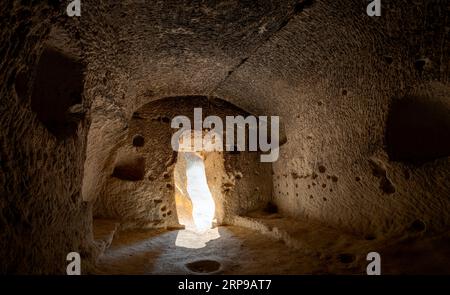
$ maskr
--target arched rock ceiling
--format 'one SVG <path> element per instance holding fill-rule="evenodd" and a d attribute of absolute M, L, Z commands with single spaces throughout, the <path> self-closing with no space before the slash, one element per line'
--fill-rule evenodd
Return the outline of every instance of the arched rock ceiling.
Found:
<path fill-rule="evenodd" d="M 425 29 L 434 34 L 434 40 L 442 39 L 444 32 L 433 27 L 432 19 L 417 19 L 417 9 L 427 11 L 426 1 L 416 1 L 416 9 L 406 1 L 385 1 L 383 8 L 383 17 L 371 18 L 365 14 L 367 2 L 355 0 L 295 0 L 273 1 L 104 1 L 84 0 L 82 4 L 82 16 L 64 22 L 66 29 L 77 39 L 89 65 L 88 84 L 92 98 L 102 96 L 124 110 L 127 117 L 144 103 L 164 97 L 182 95 L 215 95 L 230 101 L 253 113 L 290 111 L 292 102 L 283 96 L 292 96 L 292 92 L 306 92 L 319 84 L 321 80 L 332 84 L 337 79 L 352 78 L 356 75 L 377 78 L 377 71 L 385 71 L 384 56 L 392 58 L 398 67 L 409 66 L 414 62 L 402 59 L 422 54 L 419 48 L 410 43 L 426 45 Z M 384 72 L 386 83 L 389 75 L 398 79 L 402 78 L 394 71 Z M 417 32 L 422 32 L 423 40 L 416 40 Z M 373 85 L 357 85 L 369 88 Z"/>
<path fill-rule="evenodd" d="M 181 95 L 208 95 L 212 93 L 269 39 L 287 24 L 303 9 L 303 1 L 293 0 L 279 1 L 122 1 L 102 2 L 85 0 L 82 4 L 82 17 L 66 23 L 66 30 L 82 40 L 80 46 L 88 62 L 93 85 L 100 81 L 104 88 L 102 92 L 98 86 L 93 86 L 126 111 L 127 115 L 145 103 L 163 97 Z"/>

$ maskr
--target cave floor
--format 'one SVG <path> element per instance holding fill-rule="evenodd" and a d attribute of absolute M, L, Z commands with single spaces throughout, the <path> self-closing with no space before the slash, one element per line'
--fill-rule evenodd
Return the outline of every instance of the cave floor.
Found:
<path fill-rule="evenodd" d="M 371 251 L 379 251 L 382 258 L 382 273 L 389 274 L 448 273 L 450 252 L 447 245 L 450 241 L 450 235 L 446 234 L 438 238 L 414 239 L 405 238 L 390 244 L 380 239 L 374 240 L 338 232 L 332 229 L 315 224 L 293 224 L 292 220 L 280 218 L 263 218 L 253 216 L 252 218 L 239 219 L 232 225 L 216 227 L 208 233 L 213 239 L 206 242 L 206 238 L 185 230 L 167 230 L 163 229 L 141 230 L 125 230 L 116 233 L 110 244 L 98 261 L 95 274 L 193 274 L 185 265 L 202 260 L 211 260 L 219 262 L 221 267 L 213 273 L 221 274 L 366 274 L 366 254 Z"/>
<path fill-rule="evenodd" d="M 206 243 L 205 247 L 196 249 L 176 245 L 177 236 L 183 234 L 184 230 L 154 230 L 124 231 L 117 235 L 110 246 L 99 260 L 98 269 L 100 274 L 187 274 L 192 273 L 184 266 L 188 263 L 200 260 L 214 260 L 221 264 L 220 274 L 271 274 L 322 273 L 326 267 L 320 259 L 288 248 L 283 242 L 269 239 L 264 235 L 255 231 L 240 226 L 219 226 L 218 231 L 220 237 Z"/>

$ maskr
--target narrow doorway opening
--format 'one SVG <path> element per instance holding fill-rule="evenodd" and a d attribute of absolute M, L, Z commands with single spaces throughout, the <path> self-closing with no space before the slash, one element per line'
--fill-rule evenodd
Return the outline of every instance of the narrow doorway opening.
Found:
<path fill-rule="evenodd" d="M 176 203 L 178 216 L 180 224 L 184 225 L 186 230 L 190 230 L 201 234 L 212 228 L 215 214 L 215 204 L 207 179 L 204 160 L 200 153 L 190 152 L 180 152 L 178 156 L 183 158 L 180 162 L 180 168 L 175 176 L 176 192 Z"/>

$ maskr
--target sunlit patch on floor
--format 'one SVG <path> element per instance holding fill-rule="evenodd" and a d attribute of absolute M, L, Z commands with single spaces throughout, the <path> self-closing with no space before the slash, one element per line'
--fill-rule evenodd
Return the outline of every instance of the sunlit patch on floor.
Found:
<path fill-rule="evenodd" d="M 175 243 L 176 246 L 194 249 L 199 249 L 205 247 L 208 242 L 216 239 L 220 237 L 219 233 L 218 228 L 213 228 L 201 233 L 189 230 L 180 230 L 177 235 Z"/>

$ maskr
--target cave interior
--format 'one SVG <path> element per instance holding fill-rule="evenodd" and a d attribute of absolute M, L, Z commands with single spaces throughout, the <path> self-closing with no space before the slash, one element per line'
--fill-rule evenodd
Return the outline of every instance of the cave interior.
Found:
<path fill-rule="evenodd" d="M 3 0 L 0 5 L 1 38 L 0 113 L 0 274 L 65 274 L 68 252 L 80 253 L 83 274 L 366 274 L 368 252 L 381 254 L 383 274 L 450 274 L 450 65 L 449 4 L 445 1 L 383 1 L 382 17 L 367 17 L 365 1 L 351 0 L 174 1 L 104 1 L 82 0 L 81 17 L 66 16 L 66 3 Z M 171 145 L 173 118 L 183 115 L 194 121 L 194 108 L 200 108 L 205 116 L 274 116 L 279 116 L 279 158 L 273 162 L 261 162 L 262 151 L 174 151 Z"/>

